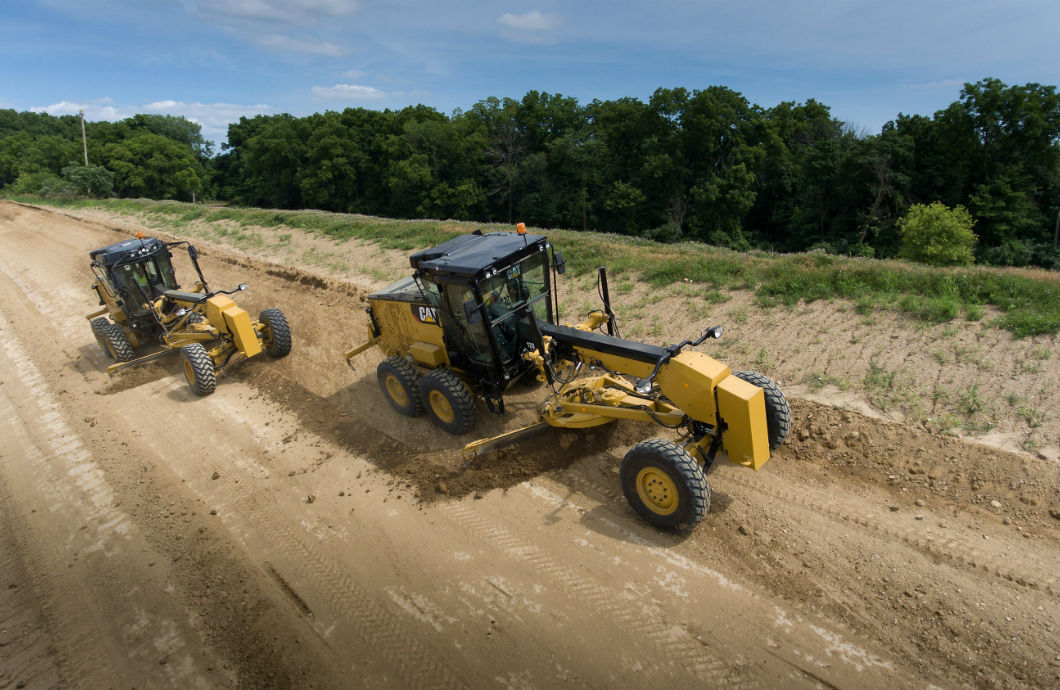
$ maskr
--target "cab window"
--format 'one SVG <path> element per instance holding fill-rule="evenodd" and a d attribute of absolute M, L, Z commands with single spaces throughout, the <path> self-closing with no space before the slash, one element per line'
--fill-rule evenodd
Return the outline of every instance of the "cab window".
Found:
<path fill-rule="evenodd" d="M 445 313 L 452 314 L 454 325 L 445 324 L 448 332 L 454 336 L 458 342 L 457 349 L 466 353 L 471 360 L 480 363 L 489 364 L 493 362 L 492 349 L 483 319 L 471 289 L 465 285 L 454 284 L 446 286 L 446 293 L 449 309 Z"/>

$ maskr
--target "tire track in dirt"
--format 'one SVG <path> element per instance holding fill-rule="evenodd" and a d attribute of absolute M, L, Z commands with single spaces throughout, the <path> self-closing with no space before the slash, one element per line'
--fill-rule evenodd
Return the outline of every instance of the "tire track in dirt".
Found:
<path fill-rule="evenodd" d="M 42 570 L 43 557 L 39 550 L 32 547 L 32 536 L 26 519 L 19 509 L 2 466 L 0 468 L 0 571 L 3 575 L 0 592 L 0 684 L 4 687 L 27 687 L 46 688 L 69 687 L 60 670 L 62 663 L 69 667 L 68 656 L 60 656 L 60 650 L 52 637 L 45 612 L 39 602 L 38 590 L 52 588 L 50 571 Z M 11 405 L 5 396 L 0 395 L 0 419 L 10 419 Z M 13 434 L 5 434 L 8 448 L 13 445 Z"/>
<path fill-rule="evenodd" d="M 301 531 L 296 530 L 278 516 L 285 513 L 271 497 L 263 497 L 250 482 L 232 482 L 221 485 L 218 514 L 226 521 L 233 522 L 228 514 L 238 514 L 240 522 L 254 525 L 254 536 L 244 533 L 244 539 L 250 538 L 268 545 L 262 549 L 248 547 L 249 552 L 263 550 L 273 554 L 265 567 L 281 579 L 289 593 L 297 595 L 296 605 L 301 611 L 303 606 L 320 613 L 308 620 L 324 641 L 336 634 L 353 635 L 371 646 L 374 655 L 385 661 L 385 666 L 400 674 L 406 687 L 417 688 L 458 687 L 464 684 L 431 649 L 403 632 L 400 621 L 378 603 L 372 594 L 357 583 L 343 566 L 327 556 Z M 234 422 L 249 425 L 249 420 L 240 417 L 235 409 L 211 398 L 206 398 L 220 413 Z M 257 465 L 257 473 L 268 475 L 268 470 Z"/>
<path fill-rule="evenodd" d="M 19 540 L 32 572 L 50 629 L 55 636 L 64 676 L 89 679 L 88 684 L 141 683 L 188 687 L 208 687 L 204 678 L 179 663 L 151 664 L 145 657 L 142 676 L 124 678 L 108 676 L 106 670 L 90 666 L 96 660 L 120 653 L 111 644 L 132 631 L 116 631 L 114 636 L 98 635 L 98 629 L 110 627 L 97 609 L 66 594 L 74 589 L 65 580 L 79 575 L 84 567 L 68 561 L 68 549 L 73 549 L 73 560 L 91 563 L 122 555 L 136 531 L 128 515 L 113 507 L 113 493 L 102 472 L 92 459 L 92 454 L 61 415 L 61 408 L 46 380 L 14 336 L 9 320 L 0 311 L 0 333 L 5 334 L 0 350 L 38 410 L 32 428 L 9 425 L 8 442 L 21 450 L 22 460 L 29 464 L 25 500 L 36 492 L 42 504 L 61 521 L 82 525 L 82 529 L 67 549 L 47 550 L 40 545 L 54 543 L 43 536 L 24 516 L 15 518 L 23 535 Z M 153 640 L 157 653 L 177 659 L 188 646 L 167 620 L 146 616 L 136 634 Z M 0 400 L 0 419 L 19 419 L 20 415 L 6 394 Z M 83 619 L 87 611 L 97 625 L 66 626 L 65 621 Z M 13 478 L 7 477 L 4 486 L 10 486 Z"/>
<path fill-rule="evenodd" d="M 760 668 L 766 656 L 794 673 L 786 682 L 799 678 L 831 686 L 826 678 L 834 673 L 835 661 L 841 659 L 867 678 L 873 675 L 872 668 L 893 675 L 893 665 L 853 645 L 834 632 L 796 620 L 777 606 L 773 619 L 761 620 L 755 629 L 770 630 L 801 645 L 812 639 L 822 646 L 827 663 L 822 666 L 809 654 L 778 652 L 759 646 L 761 641 L 740 646 L 739 653 L 730 645 L 724 656 L 718 655 L 706 641 L 686 630 L 677 628 L 665 613 L 631 605 L 620 593 L 554 558 L 539 548 L 498 525 L 487 516 L 459 502 L 444 505 L 444 510 L 458 526 L 526 565 L 539 575 L 536 579 L 547 578 L 589 605 L 590 609 L 624 632 L 648 640 L 658 653 L 657 657 L 670 663 L 641 660 L 646 673 L 658 679 L 668 674 L 667 666 L 675 666 L 704 687 L 758 687 L 762 681 L 760 675 L 747 671 Z M 722 587 L 741 593 L 740 599 L 756 596 L 720 573 L 660 547 L 627 527 L 621 518 L 613 520 L 586 509 L 544 487 L 540 478 L 511 489 L 549 503 L 557 510 L 569 509 L 623 541 L 649 551 L 658 561 L 712 580 Z M 671 577 L 660 572 L 664 581 Z M 564 480 L 571 474 L 564 471 Z"/>
<path fill-rule="evenodd" d="M 590 605 L 591 609 L 612 622 L 627 633 L 646 638 L 660 654 L 660 658 L 674 663 L 692 678 L 696 678 L 706 686 L 745 688 L 753 687 L 755 682 L 749 677 L 734 676 L 732 660 L 718 657 L 696 640 L 676 638 L 671 627 L 660 619 L 646 616 L 644 611 L 632 608 L 612 590 L 597 583 L 594 579 L 578 574 L 575 569 L 556 560 L 538 547 L 513 534 L 477 511 L 468 508 L 461 503 L 452 503 L 444 505 L 443 510 L 455 524 L 506 554 L 525 564 Z M 665 666 L 646 660 L 645 665 L 659 673 L 665 673 Z"/>
<path fill-rule="evenodd" d="M 827 515 L 834 520 L 853 524 L 885 537 L 902 542 L 932 556 L 973 568 L 1018 585 L 1041 590 L 1054 597 L 1060 589 L 1060 580 L 1052 568 L 1036 559 L 1026 558 L 1018 551 L 1001 552 L 973 546 L 967 538 L 955 537 L 940 541 L 924 537 L 922 527 L 907 525 L 887 512 L 876 511 L 870 515 L 865 512 L 871 507 L 862 502 L 848 507 L 835 500 L 820 500 L 810 497 L 811 491 L 804 487 L 797 491 L 785 489 L 766 483 L 754 483 L 729 473 L 724 479 L 748 491 L 766 495 L 790 505 L 797 505 L 818 515 Z M 1000 557 L 1005 559 L 1004 565 L 989 563 Z"/>
<path fill-rule="evenodd" d="M 751 593 L 721 573 L 658 543 L 660 539 L 676 542 L 665 546 L 671 547 L 684 538 L 643 531 L 648 527 L 635 522 L 639 527 L 635 528 L 614 509 L 615 504 L 603 505 L 604 513 L 580 505 L 580 501 L 554 494 L 546 485 L 549 481 L 540 479 L 523 485 L 536 498 L 554 506 L 557 511 L 569 510 L 579 516 L 584 525 L 600 525 L 602 531 L 615 534 L 624 541 L 647 550 L 659 563 L 666 563 L 682 571 L 708 578 L 723 587 Z M 835 632 L 809 622 L 784 610 L 780 605 L 775 605 L 773 619 L 761 621 L 756 627 L 760 631 L 773 629 L 801 643 L 816 637 L 819 643 L 823 644 L 828 658 L 840 658 L 859 674 L 872 667 L 893 671 L 894 665 L 844 639 Z M 825 668 L 807 669 L 804 663 L 810 656 L 796 651 L 793 659 L 791 654 L 761 648 L 769 654 L 826 685 L 832 685 L 823 676 L 829 675 Z M 560 486 L 573 491 L 572 484 L 591 490 L 607 493 L 599 484 L 583 477 L 572 480 L 573 471 L 565 471 Z M 774 635 L 765 635 L 766 640 L 771 640 Z"/>

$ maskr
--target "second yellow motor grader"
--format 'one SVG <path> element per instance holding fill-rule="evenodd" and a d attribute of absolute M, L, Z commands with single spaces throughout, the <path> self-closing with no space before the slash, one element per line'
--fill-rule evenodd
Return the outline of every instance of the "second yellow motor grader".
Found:
<path fill-rule="evenodd" d="M 758 470 L 788 435 L 791 419 L 789 404 L 774 382 L 754 372 L 731 372 L 724 364 L 692 348 L 723 334 L 720 325 L 707 329 L 699 338 L 664 347 L 620 338 L 609 300 L 605 269 L 598 269 L 603 306 L 575 326 L 557 324 L 558 305 L 553 284 L 566 267 L 563 258 L 542 236 L 527 234 L 521 226 L 517 232 L 465 234 L 410 256 L 413 275 L 368 296 L 369 341 L 344 353 L 347 360 L 376 345 L 386 354 L 376 371 L 379 384 L 390 405 L 411 417 L 426 412 L 439 427 L 453 434 L 465 434 L 475 425 L 477 398 L 492 412 L 504 413 L 504 394 L 515 381 L 532 374 L 549 389 L 539 407 L 540 419 L 536 424 L 466 445 L 463 452 L 467 460 L 551 428 L 589 428 L 622 419 L 650 421 L 679 432 L 679 443 L 653 438 L 635 445 L 624 457 L 619 471 L 623 492 L 633 509 L 653 525 L 688 532 L 704 518 L 711 498 L 706 473 L 722 450 L 731 462 Z"/>
<path fill-rule="evenodd" d="M 207 395 L 215 390 L 217 370 L 225 366 L 237 352 L 252 358 L 263 351 L 274 357 L 283 357 L 290 353 L 292 342 L 290 328 L 282 311 L 277 308 L 264 309 L 255 321 L 228 296 L 246 289 L 245 282 L 232 290 L 210 290 L 202 273 L 195 246 L 188 244 L 187 251 L 199 279 L 194 292 L 182 291 L 176 281 L 170 249 L 187 242 L 166 243 L 139 233 L 137 238 L 123 241 L 90 252 L 90 265 L 96 279 L 92 287 L 99 297 L 100 309 L 86 316 L 103 353 L 118 361 L 107 368 L 109 374 L 177 352 L 181 354 L 187 383 L 196 394 Z M 144 350 L 154 350 L 138 356 Z"/>

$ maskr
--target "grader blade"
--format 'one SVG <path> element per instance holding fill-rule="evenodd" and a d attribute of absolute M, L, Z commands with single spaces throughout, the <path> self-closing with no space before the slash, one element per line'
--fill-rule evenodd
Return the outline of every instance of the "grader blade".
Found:
<path fill-rule="evenodd" d="M 535 424 L 492 437 L 475 441 L 464 446 L 462 454 L 467 466 L 477 457 L 518 443 L 537 436 L 544 432 L 552 426 L 544 420 Z"/>

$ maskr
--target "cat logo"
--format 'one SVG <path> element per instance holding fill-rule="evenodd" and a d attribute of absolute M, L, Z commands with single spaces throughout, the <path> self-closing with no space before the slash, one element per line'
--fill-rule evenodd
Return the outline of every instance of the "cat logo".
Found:
<path fill-rule="evenodd" d="M 436 310 L 432 307 L 421 305 L 416 305 L 411 305 L 413 316 L 421 323 L 434 325 L 438 325 Z"/>

